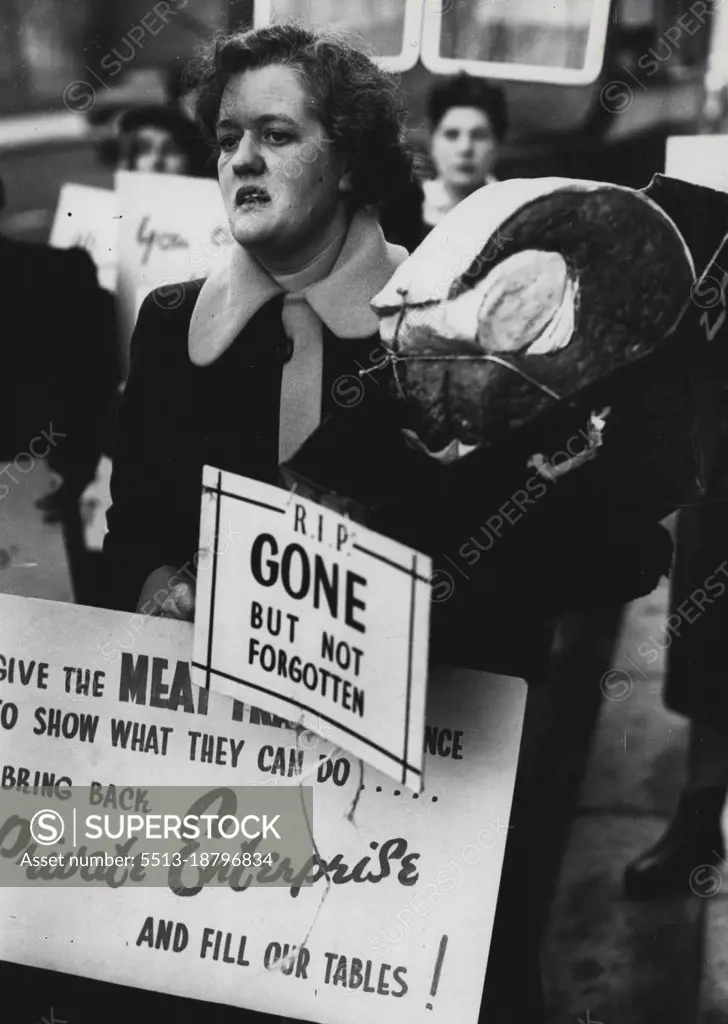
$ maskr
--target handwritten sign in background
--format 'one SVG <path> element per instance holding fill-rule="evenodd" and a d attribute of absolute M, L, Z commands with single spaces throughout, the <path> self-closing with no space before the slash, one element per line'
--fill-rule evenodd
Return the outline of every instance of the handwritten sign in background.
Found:
<path fill-rule="evenodd" d="M 723 191 L 728 191 L 728 139 L 723 135 L 702 135 L 698 136 L 672 136 L 667 139 L 666 158 L 666 174 L 699 185 Z"/>
<path fill-rule="evenodd" d="M 120 218 L 116 194 L 111 190 L 70 183 L 62 185 L 49 244 L 56 248 L 71 248 L 77 246 L 86 249 L 96 265 L 100 285 L 113 293 L 116 288 Z"/>
<path fill-rule="evenodd" d="M 191 625 L 76 606 L 2 596 L 0 606 L 0 770 L 6 784 L 41 781 L 36 772 L 67 778 L 75 785 L 117 786 L 262 784 L 314 786 L 314 841 L 327 873 L 293 897 L 289 890 L 207 888 L 194 897 L 175 896 L 169 889 L 30 888 L 0 889 L 0 959 L 327 1024 L 416 1021 L 473 1024 L 477 1019 L 502 864 L 525 701 L 525 683 L 473 672 L 443 670 L 429 682 L 426 789 L 417 796 L 313 735 L 262 722 L 259 714 L 223 695 L 210 692 L 206 714 L 199 713 L 205 694 L 190 682 Z M 18 835 L 0 835 L 0 857 L 8 855 Z"/>
<path fill-rule="evenodd" d="M 175 283 L 205 278 L 233 242 L 218 185 L 215 180 L 121 171 L 114 178 L 120 215 L 118 292 L 123 337 L 129 342 L 138 311 L 145 296 L 157 288 L 168 288 L 161 301 L 172 310 L 181 300 L 182 292 L 172 287 Z"/>

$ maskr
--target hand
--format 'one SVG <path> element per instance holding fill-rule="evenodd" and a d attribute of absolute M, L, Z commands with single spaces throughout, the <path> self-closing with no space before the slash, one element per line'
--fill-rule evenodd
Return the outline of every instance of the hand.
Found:
<path fill-rule="evenodd" d="M 193 580 L 181 580 L 173 566 L 163 566 L 151 572 L 144 584 L 137 603 L 137 612 L 158 617 L 166 617 L 190 622 L 194 621 L 195 597 L 195 586 Z"/>

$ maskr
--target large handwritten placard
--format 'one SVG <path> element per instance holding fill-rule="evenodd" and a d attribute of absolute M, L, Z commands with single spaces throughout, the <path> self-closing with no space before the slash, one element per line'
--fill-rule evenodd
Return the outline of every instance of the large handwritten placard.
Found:
<path fill-rule="evenodd" d="M 472 672 L 444 670 L 430 680 L 426 735 L 427 787 L 416 796 L 316 736 L 191 682 L 192 627 L 183 623 L 6 596 L 0 598 L 0 774 L 5 786 L 26 785 L 51 807 L 54 793 L 66 786 L 96 785 L 100 809 L 130 802 L 151 785 L 239 786 L 248 785 L 313 786 L 314 853 L 309 885 L 290 889 L 204 887 L 191 896 L 176 895 L 168 888 L 42 887 L 42 868 L 37 887 L 0 888 L 0 959 L 327 1024 L 401 1023 L 404 1019 L 476 1024 L 493 923 L 525 703 L 524 682 Z M 22 857 L 17 832 L 0 836 L 0 857 Z"/>
<path fill-rule="evenodd" d="M 204 467 L 200 551 L 197 580 L 194 663 L 201 683 L 285 716 L 316 732 L 322 722 L 331 730 L 327 737 L 413 790 L 421 790 L 429 625 L 431 559 L 312 501 L 255 480 Z M 221 524 L 233 542 L 222 542 Z"/>

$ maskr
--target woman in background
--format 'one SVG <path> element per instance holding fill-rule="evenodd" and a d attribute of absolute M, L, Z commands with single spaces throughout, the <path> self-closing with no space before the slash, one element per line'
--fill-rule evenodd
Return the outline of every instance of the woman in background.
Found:
<path fill-rule="evenodd" d="M 118 169 L 152 173 L 162 173 L 195 176 L 204 176 L 208 171 L 210 149 L 202 138 L 196 125 L 182 111 L 171 106 L 155 105 L 135 107 L 124 112 L 118 122 L 119 141 Z"/>
<path fill-rule="evenodd" d="M 431 154 L 437 177 L 424 183 L 423 226 L 423 237 L 459 203 L 479 188 L 496 180 L 494 173 L 498 158 L 500 145 L 506 135 L 508 124 L 504 93 L 500 89 L 483 80 L 462 74 L 436 82 L 429 98 L 428 113 L 432 135 Z"/>
<path fill-rule="evenodd" d="M 435 226 L 459 203 L 479 188 L 497 180 L 493 173 L 498 161 L 500 145 L 506 135 L 508 124 L 504 94 L 500 89 L 483 80 L 462 73 L 456 76 L 440 79 L 433 88 L 428 99 L 428 116 L 431 132 L 430 155 L 418 151 L 414 153 L 416 175 L 405 194 L 397 197 L 395 202 L 386 203 L 381 213 L 381 223 L 387 238 L 402 245 L 412 252 Z M 433 169 L 436 176 L 428 180 L 427 176 Z"/>

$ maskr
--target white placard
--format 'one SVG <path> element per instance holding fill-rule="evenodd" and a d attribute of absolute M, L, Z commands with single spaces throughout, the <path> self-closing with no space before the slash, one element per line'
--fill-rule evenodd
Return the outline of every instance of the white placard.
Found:
<path fill-rule="evenodd" d="M 430 683 L 427 717 L 427 787 L 417 796 L 311 733 L 302 733 L 213 691 L 207 695 L 191 683 L 192 627 L 185 623 L 0 595 L 0 700 L 17 712 L 0 718 L 3 784 L 102 785 L 105 798 L 115 787 L 265 785 L 312 786 L 315 856 L 310 885 L 295 892 L 286 888 L 204 888 L 193 896 L 178 896 L 168 888 L 41 887 L 0 888 L 0 959 L 116 983 L 328 1024 L 400 1024 L 404 1021 L 476 1024 L 497 899 L 525 702 L 524 682 L 470 671 L 441 670 Z M 0 857 L 22 858 L 16 828 L 0 835 Z M 292 971 L 273 964 L 286 948 L 295 955 Z M 35 796 L 45 808 L 51 796 Z"/>
<path fill-rule="evenodd" d="M 690 183 L 728 192 L 728 135 L 700 135 L 698 136 L 675 136 L 667 138 L 666 161 L 666 174 Z"/>
<path fill-rule="evenodd" d="M 119 262 L 119 293 L 123 335 L 129 341 L 142 298 L 155 289 L 181 282 L 204 278 L 232 243 L 227 220 L 217 181 L 174 175 L 133 172 L 117 172 L 116 186 L 121 222 Z M 175 294 L 170 293 L 169 308 L 175 309 Z"/>
<path fill-rule="evenodd" d="M 99 284 L 111 292 L 116 290 L 120 217 L 115 193 L 111 190 L 70 183 L 62 185 L 49 243 L 52 247 L 64 249 L 78 246 L 87 250 L 97 268 Z"/>
<path fill-rule="evenodd" d="M 428 557 L 358 525 L 339 514 L 288 491 L 206 466 L 204 470 L 196 601 L 194 663 L 199 683 L 257 704 L 316 732 L 325 723 L 328 738 L 414 791 L 422 788 L 424 716 L 427 678 L 431 562 Z"/>

